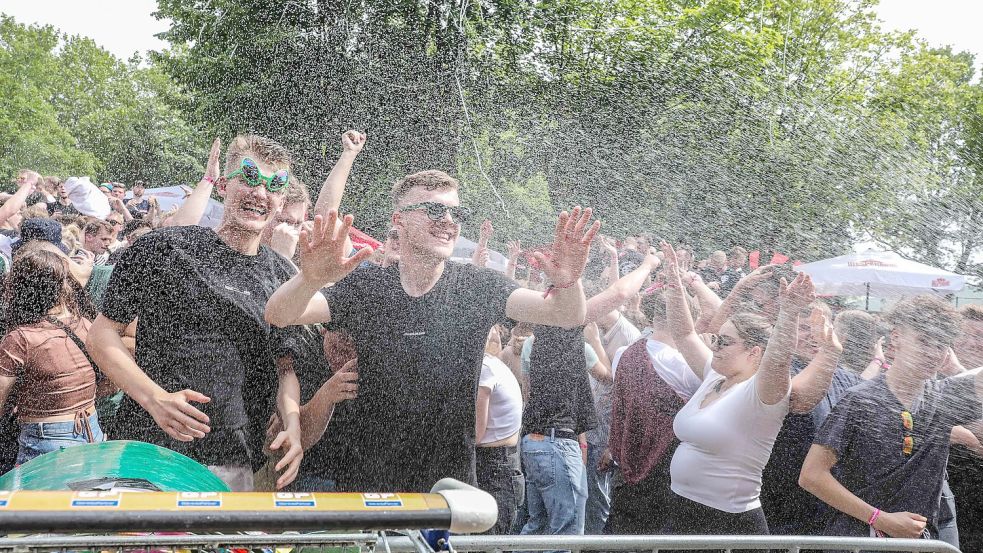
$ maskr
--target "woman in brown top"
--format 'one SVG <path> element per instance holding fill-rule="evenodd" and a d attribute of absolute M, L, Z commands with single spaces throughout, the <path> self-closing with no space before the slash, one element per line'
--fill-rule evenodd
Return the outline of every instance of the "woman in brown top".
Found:
<path fill-rule="evenodd" d="M 76 445 L 104 440 L 94 408 L 96 393 L 96 374 L 86 356 L 68 333 L 74 333 L 84 344 L 90 322 L 81 316 L 77 299 L 79 284 L 72 276 L 65 260 L 53 252 L 37 249 L 16 258 L 4 289 L 4 302 L 7 308 L 5 334 L 0 342 L 0 405 L 4 404 L 13 388 L 17 387 L 17 416 L 21 428 L 17 463 L 21 464 L 45 453 Z"/>

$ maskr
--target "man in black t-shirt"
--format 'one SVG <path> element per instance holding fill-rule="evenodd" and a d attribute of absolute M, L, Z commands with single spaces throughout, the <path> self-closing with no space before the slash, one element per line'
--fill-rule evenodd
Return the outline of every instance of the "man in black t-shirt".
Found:
<path fill-rule="evenodd" d="M 142 237 L 127 249 L 113 272 L 99 317 L 89 331 L 88 348 L 99 367 L 128 394 L 117 415 L 122 438 L 142 440 L 168 447 L 207 465 L 235 491 L 250 491 L 253 471 L 265 461 L 260 450 L 268 421 L 275 405 L 282 405 L 280 416 L 286 429 L 272 444 L 288 451 L 280 467 L 286 475 L 297 469 L 302 457 L 296 375 L 275 369 L 272 353 L 271 330 L 262 317 L 266 300 L 295 271 L 290 262 L 260 244 L 261 231 L 282 206 L 290 158 L 283 146 L 259 136 L 237 136 L 227 152 L 226 176 L 220 176 L 219 145 L 213 147 L 204 180 L 217 183 L 226 201 L 222 223 L 216 231 L 198 226 L 164 228 Z M 138 318 L 135 360 L 126 350 L 121 339 L 127 325 Z"/>
<path fill-rule="evenodd" d="M 551 255 L 535 254 L 555 287 L 546 294 L 520 288 L 511 280 L 491 270 L 448 262 L 467 211 L 459 206 L 458 181 L 439 171 L 425 171 L 404 177 L 393 189 L 393 226 L 399 235 L 400 263 L 384 269 L 373 266 L 354 268 L 371 253 L 367 247 L 349 259 L 343 243 L 352 219 L 348 216 L 337 233 L 333 211 L 326 222 L 317 217 L 312 233 L 304 233 L 300 246 L 301 272 L 274 294 L 267 307 L 266 319 L 277 326 L 325 322 L 352 335 L 358 355 L 359 397 L 346 403 L 353 423 L 331 428 L 346 448 L 347 474 L 338 474 L 339 488 L 392 492 L 429 490 L 438 479 L 448 477 L 475 483 L 475 418 L 476 392 L 485 340 L 492 325 L 506 318 L 556 326 L 574 327 L 584 321 L 586 304 L 580 278 L 598 222 L 588 228 L 590 210 L 561 214 Z M 323 292 L 319 291 L 330 282 L 337 283 Z"/>
<path fill-rule="evenodd" d="M 801 471 L 800 484 L 831 507 L 825 530 L 826 535 L 851 536 L 886 535 L 892 537 L 916 538 L 925 535 L 937 537 L 936 522 L 952 428 L 980 419 L 983 414 L 983 377 L 979 371 L 940 380 L 935 379 L 959 330 L 959 316 L 952 307 L 935 297 L 919 296 L 899 303 L 886 317 L 893 326 L 891 341 L 895 348 L 895 361 L 887 372 L 850 390 L 836 405 L 818 432 Z"/>

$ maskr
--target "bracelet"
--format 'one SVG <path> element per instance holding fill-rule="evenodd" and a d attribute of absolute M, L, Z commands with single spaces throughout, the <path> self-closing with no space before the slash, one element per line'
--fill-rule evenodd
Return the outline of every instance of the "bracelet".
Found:
<path fill-rule="evenodd" d="M 588 449 L 588 444 L 584 443 L 581 443 L 579 444 L 581 449 L 586 450 Z"/>
<path fill-rule="evenodd" d="M 883 370 L 890 368 L 890 366 L 888 362 L 883 358 L 880 358 L 876 357 L 872 359 L 872 361 L 876 361 L 879 363 L 879 367 Z"/>
<path fill-rule="evenodd" d="M 579 281 L 579 278 L 565 285 L 552 284 L 548 286 L 543 296 L 544 298 L 548 298 L 551 293 L 556 289 L 563 289 L 571 287 Z"/>
<path fill-rule="evenodd" d="M 875 508 L 872 514 L 868 520 L 868 525 L 872 527 L 873 527 L 881 513 L 880 509 Z"/>
<path fill-rule="evenodd" d="M 202 178 L 202 180 L 211 184 L 216 184 L 216 180 L 212 177 L 207 175 Z"/>

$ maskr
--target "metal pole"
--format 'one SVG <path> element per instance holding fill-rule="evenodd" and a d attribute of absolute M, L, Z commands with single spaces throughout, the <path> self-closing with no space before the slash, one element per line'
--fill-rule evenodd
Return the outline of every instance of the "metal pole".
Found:
<path fill-rule="evenodd" d="M 865 311 L 869 311 L 870 301 L 870 284 L 868 281 L 866 284 L 866 294 Z"/>

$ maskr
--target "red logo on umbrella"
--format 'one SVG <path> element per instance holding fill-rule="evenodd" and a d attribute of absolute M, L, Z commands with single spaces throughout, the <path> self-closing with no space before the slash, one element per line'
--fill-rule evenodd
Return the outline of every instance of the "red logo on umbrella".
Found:
<path fill-rule="evenodd" d="M 947 287 L 951 285 L 950 281 L 942 277 L 940 277 L 932 281 L 932 288 L 938 288 Z"/>

